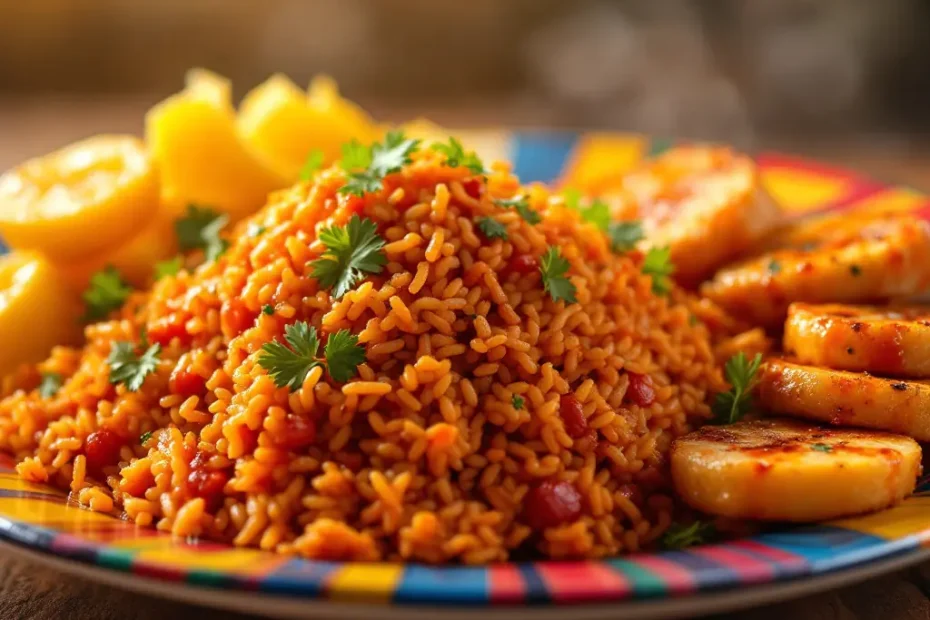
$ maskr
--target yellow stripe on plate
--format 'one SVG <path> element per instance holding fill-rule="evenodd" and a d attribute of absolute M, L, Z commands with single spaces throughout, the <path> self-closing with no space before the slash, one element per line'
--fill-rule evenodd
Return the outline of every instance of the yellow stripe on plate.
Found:
<path fill-rule="evenodd" d="M 402 565 L 396 564 L 346 564 L 335 572 L 328 580 L 327 589 L 330 598 L 338 600 L 357 600 L 361 597 L 375 602 L 390 601 L 394 593 L 403 571 Z"/>
<path fill-rule="evenodd" d="M 848 180 L 840 178 L 834 178 L 794 169 L 771 167 L 762 169 L 761 173 L 764 186 L 772 195 L 775 200 L 788 211 L 794 213 L 799 213 L 822 207 L 827 203 L 841 198 L 849 192 L 850 184 Z"/>
<path fill-rule="evenodd" d="M 598 194 L 618 190 L 621 186 L 622 176 L 642 160 L 645 154 L 646 142 L 643 137 L 631 134 L 589 134 L 581 137 L 563 171 L 559 185 L 576 188 L 585 193 Z"/>
<path fill-rule="evenodd" d="M 61 495 L 63 497 L 66 495 L 64 493 L 47 486 L 29 482 L 24 480 L 16 474 L 0 474 L 0 489 L 5 490 L 27 491 Z"/>
<path fill-rule="evenodd" d="M 874 514 L 831 522 L 830 524 L 865 534 L 869 534 L 890 540 L 921 533 L 927 531 L 928 523 L 928 514 L 930 514 L 930 496 L 918 496 L 909 498 L 896 507 Z M 926 543 L 927 536 L 922 536 Z"/>
<path fill-rule="evenodd" d="M 856 214 L 873 212 L 904 211 L 913 210 L 925 205 L 928 199 L 926 195 L 907 188 L 889 187 L 868 196 L 851 204 L 848 214 Z"/>
<path fill-rule="evenodd" d="M 212 570 L 244 575 L 264 574 L 290 559 L 283 556 L 276 556 L 268 552 L 246 549 L 226 549 L 220 550 L 170 547 L 141 550 L 136 557 L 140 560 L 174 566 L 182 566 L 189 570 Z"/>
<path fill-rule="evenodd" d="M 106 514 L 98 513 L 76 507 L 33 498 L 0 498 L 0 514 L 4 514 L 21 521 L 36 525 L 45 525 L 54 524 L 55 528 L 71 532 L 79 533 L 83 525 L 97 525 L 101 523 L 113 523 L 116 519 L 112 516 Z"/>

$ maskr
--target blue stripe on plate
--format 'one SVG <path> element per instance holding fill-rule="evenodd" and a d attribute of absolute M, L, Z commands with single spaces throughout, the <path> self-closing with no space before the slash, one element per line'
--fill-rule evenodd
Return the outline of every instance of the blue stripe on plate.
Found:
<path fill-rule="evenodd" d="M 524 582 L 525 588 L 525 601 L 534 603 L 547 602 L 551 600 L 550 594 L 544 582 L 532 564 L 523 562 L 517 565 L 518 570 Z"/>
<path fill-rule="evenodd" d="M 664 559 L 675 563 L 691 572 L 696 587 L 702 590 L 735 583 L 741 583 L 742 579 L 738 572 L 726 566 L 711 559 L 693 554 L 687 551 L 671 551 L 658 554 Z"/>
<path fill-rule="evenodd" d="M 404 568 L 401 580 L 395 589 L 394 601 L 400 603 L 434 603 L 485 604 L 490 601 L 490 590 L 488 580 L 489 571 L 481 567 L 429 567 L 417 565 L 409 565 Z"/>
<path fill-rule="evenodd" d="M 322 593 L 328 577 L 335 571 L 343 565 L 339 562 L 312 561 L 296 558 L 276 568 L 269 574 L 261 578 L 258 588 L 263 591 L 304 596 L 318 596 Z"/>
<path fill-rule="evenodd" d="M 844 568 L 915 549 L 919 546 L 916 537 L 911 536 L 891 541 L 867 534 L 832 526 L 819 525 L 796 528 L 790 531 L 766 533 L 753 537 L 758 541 L 805 558 L 811 564 L 813 574 Z"/>
<path fill-rule="evenodd" d="M 538 182 L 550 183 L 558 179 L 562 172 L 568 159 L 578 140 L 578 135 L 573 133 L 514 133 L 511 139 L 511 157 L 514 172 L 523 183 Z"/>

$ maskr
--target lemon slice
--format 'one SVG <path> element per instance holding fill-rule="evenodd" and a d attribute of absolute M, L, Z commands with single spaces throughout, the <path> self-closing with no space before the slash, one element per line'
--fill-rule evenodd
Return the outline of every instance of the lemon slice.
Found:
<path fill-rule="evenodd" d="M 80 338 L 81 330 L 78 319 L 80 308 L 74 296 L 70 293 L 53 266 L 43 258 L 26 253 L 16 252 L 0 257 L 0 341 L 3 345 L 0 349 L 0 374 L 9 373 L 20 364 L 36 362 L 44 358 L 55 345 L 76 343 Z"/>
<path fill-rule="evenodd" d="M 142 143 L 132 136 L 103 135 L 75 143 L 45 156 L 29 160 L 0 176 L 0 233 L 12 248 L 26 250 L 36 250 L 56 260 L 64 261 L 83 257 L 117 244 L 153 215 L 158 203 L 158 186 L 156 176 Z"/>

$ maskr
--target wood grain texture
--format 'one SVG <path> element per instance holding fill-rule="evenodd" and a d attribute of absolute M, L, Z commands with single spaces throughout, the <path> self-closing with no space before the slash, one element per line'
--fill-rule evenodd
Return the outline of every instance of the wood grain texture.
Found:
<path fill-rule="evenodd" d="M 259 617 L 203 608 L 132 593 L 61 573 L 26 560 L 6 557 L 0 559 L 0 617 L 4 620 L 187 620 L 248 620 Z M 806 597 L 761 608 L 712 617 L 716 620 L 901 620 L 930 620 L 930 563 L 918 567 L 828 593 Z M 370 613 L 364 620 L 377 620 Z"/>

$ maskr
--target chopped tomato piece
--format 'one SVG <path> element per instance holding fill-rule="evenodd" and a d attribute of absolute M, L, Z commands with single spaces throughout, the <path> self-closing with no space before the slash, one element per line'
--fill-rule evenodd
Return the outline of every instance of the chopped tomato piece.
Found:
<path fill-rule="evenodd" d="M 120 451 L 124 441 L 118 433 L 107 429 L 102 429 L 88 435 L 84 449 L 87 471 L 96 476 L 100 476 L 104 468 L 116 465 L 120 459 Z"/>
<path fill-rule="evenodd" d="M 191 337 L 187 332 L 185 326 L 186 320 L 182 317 L 176 314 L 172 313 L 156 320 L 149 328 L 147 333 L 150 341 L 161 345 L 166 348 L 175 337 L 183 344 L 189 343 Z"/>
<path fill-rule="evenodd" d="M 206 386 L 206 379 L 189 369 L 186 355 L 179 360 L 178 364 L 172 372 L 170 379 L 169 387 L 173 393 L 185 396 L 201 395 L 205 392 Z"/>
<path fill-rule="evenodd" d="M 538 259 L 534 256 L 530 254 L 517 254 L 510 260 L 510 269 L 517 273 L 524 274 L 536 273 L 539 269 Z"/>
<path fill-rule="evenodd" d="M 643 407 L 647 407 L 653 404 L 655 400 L 655 392 L 651 377 L 645 375 L 629 372 L 629 384 L 628 393 L 632 402 L 637 405 Z"/>
<path fill-rule="evenodd" d="M 281 438 L 278 442 L 282 447 L 289 449 L 294 449 L 303 447 L 312 444 L 316 438 L 316 426 L 312 420 L 293 414 L 287 414 L 285 421 L 285 436 Z"/>
<path fill-rule="evenodd" d="M 224 472 L 207 468 L 203 466 L 191 470 L 187 480 L 190 493 L 196 497 L 203 498 L 208 511 L 214 512 L 220 508 L 223 498 L 223 490 L 230 477 Z"/>
<path fill-rule="evenodd" d="M 462 185 L 465 192 L 467 194 L 471 197 L 476 199 L 480 198 L 482 187 L 480 180 L 474 178 L 463 181 Z"/>
<path fill-rule="evenodd" d="M 245 305 L 241 300 L 233 298 L 223 302 L 221 309 L 221 325 L 225 334 L 231 337 L 240 334 L 248 328 L 252 326 L 255 320 L 255 315 Z"/>
<path fill-rule="evenodd" d="M 582 507 L 581 495 L 571 482 L 547 480 L 531 488 L 525 499 L 524 506 L 524 514 L 528 524 L 536 530 L 540 530 L 557 526 L 575 521 L 581 515 Z"/>
<path fill-rule="evenodd" d="M 582 405 L 572 393 L 561 395 L 559 413 L 564 425 L 566 431 L 572 438 L 577 439 L 589 435 L 589 429 L 586 417 L 585 419 Z"/>

